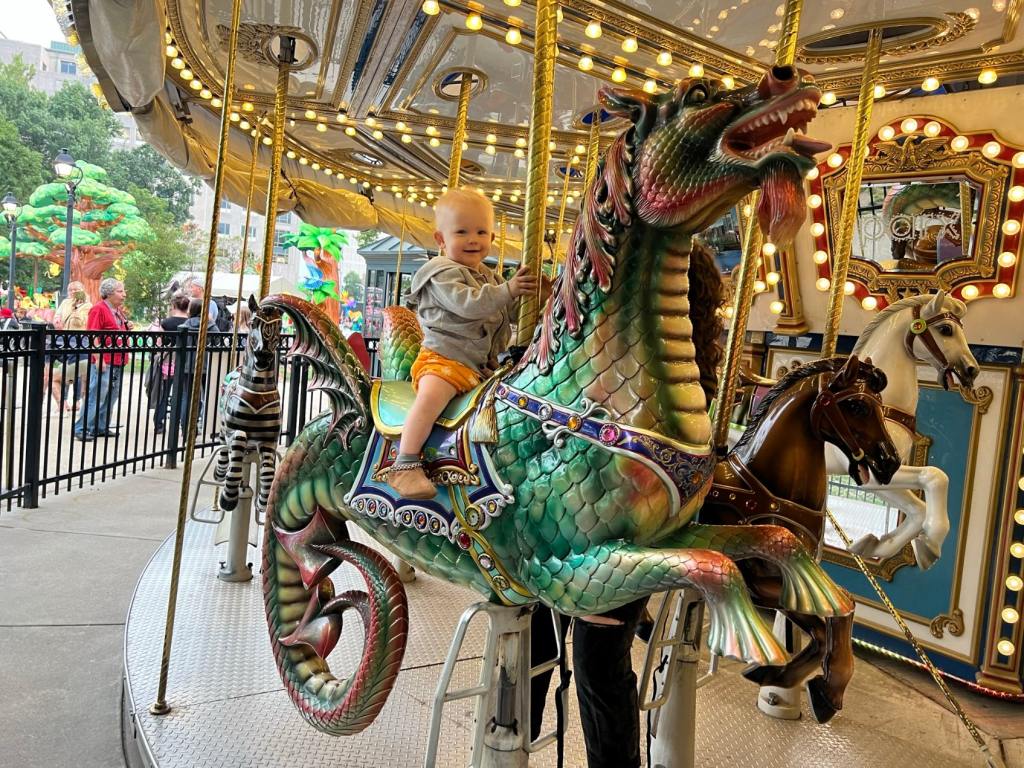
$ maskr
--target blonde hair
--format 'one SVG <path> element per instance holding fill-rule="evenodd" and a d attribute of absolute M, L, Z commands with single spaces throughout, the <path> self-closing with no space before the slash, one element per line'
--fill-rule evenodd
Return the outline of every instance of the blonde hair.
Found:
<path fill-rule="evenodd" d="M 469 188 L 462 187 L 451 189 L 442 195 L 435 204 L 435 221 L 445 211 L 467 204 L 482 205 L 489 211 L 493 227 L 494 209 L 491 200 L 477 191 Z"/>

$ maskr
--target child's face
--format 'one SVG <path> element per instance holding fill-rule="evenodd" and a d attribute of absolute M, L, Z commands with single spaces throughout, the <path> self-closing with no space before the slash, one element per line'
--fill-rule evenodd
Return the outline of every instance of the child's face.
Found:
<path fill-rule="evenodd" d="M 488 253 L 494 238 L 492 211 L 485 203 L 461 200 L 446 206 L 437 212 L 436 222 L 435 241 L 445 249 L 446 256 L 454 261 L 472 268 L 478 267 Z"/>

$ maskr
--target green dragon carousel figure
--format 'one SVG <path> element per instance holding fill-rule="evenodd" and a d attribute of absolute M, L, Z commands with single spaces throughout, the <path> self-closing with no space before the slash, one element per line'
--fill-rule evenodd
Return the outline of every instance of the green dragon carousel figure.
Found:
<path fill-rule="evenodd" d="M 630 123 L 608 149 L 584 198 L 565 264 L 530 347 L 520 361 L 449 405 L 424 448 L 425 466 L 440 490 L 432 501 L 395 499 L 383 478 L 394 458 L 413 387 L 405 378 L 419 334 L 397 324 L 383 341 L 384 380 L 369 379 L 337 328 L 318 309 L 294 297 L 270 296 L 265 303 L 289 313 L 299 336 L 292 353 L 306 357 L 333 407 L 301 432 L 280 465 L 270 494 L 263 567 L 265 607 L 273 649 L 285 687 L 306 720 L 332 735 L 356 733 L 372 722 L 387 698 L 402 660 L 409 623 L 404 588 L 385 556 L 349 538 L 347 524 L 354 524 L 413 566 L 507 605 L 543 604 L 571 617 L 604 612 L 653 593 L 690 586 L 703 593 L 711 619 L 709 645 L 712 652 L 760 665 L 781 665 L 787 656 L 753 606 L 736 560 L 755 558 L 774 564 L 783 578 L 781 605 L 787 610 L 823 617 L 849 615 L 854 606 L 788 530 L 776 526 L 706 525 L 692 522 L 710 487 L 715 462 L 707 400 L 700 386 L 689 301 L 688 260 L 692 233 L 704 229 L 756 187 L 762 190 L 757 213 L 763 230 L 777 243 L 792 239 L 804 216 L 803 177 L 827 145 L 803 135 L 821 96 L 812 79 L 789 67 L 775 67 L 755 86 L 730 91 L 714 80 L 692 79 L 659 96 L 610 88 L 600 93 L 604 107 Z M 341 634 L 343 613 L 358 610 L 366 631 L 361 665 L 350 678 L 337 679 L 325 660 Z M 336 594 L 329 574 L 344 562 L 357 568 L 367 589 Z"/>

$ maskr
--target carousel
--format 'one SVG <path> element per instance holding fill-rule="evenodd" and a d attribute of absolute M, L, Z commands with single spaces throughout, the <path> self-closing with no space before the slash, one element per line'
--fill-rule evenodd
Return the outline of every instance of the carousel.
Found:
<path fill-rule="evenodd" d="M 442 766 L 619 765 L 591 720 L 612 687 L 604 740 L 642 741 L 643 766 L 1024 765 L 1024 757 L 981 729 L 965 700 L 1024 704 L 1024 442 L 1024 326 L 1017 277 L 1024 206 L 1024 90 L 1020 0 L 963 8 L 933 3 L 710 0 L 683 3 L 574 0 L 314 0 L 293 3 L 70 0 L 60 11 L 113 109 L 132 112 L 145 139 L 179 168 L 212 184 L 211 264 L 222 197 L 273 217 L 291 211 L 313 228 L 376 230 L 389 239 L 374 363 L 339 331 L 337 311 L 269 291 L 274 230 L 267 229 L 261 284 L 245 355 L 221 393 L 222 448 L 193 477 L 194 425 L 183 470 L 178 527 L 141 574 L 126 625 L 123 722 L 130 763 L 149 766 L 332 763 L 349 766 Z M 488 262 L 498 273 L 520 263 L 547 280 L 519 302 L 511 349 L 491 378 L 448 404 L 427 440 L 422 461 L 438 492 L 433 499 L 403 499 L 386 483 L 414 394 L 408 376 L 424 339 L 401 279 L 436 255 L 432 206 L 445 192 L 474 189 L 494 203 L 496 236 Z M 277 357 L 285 318 L 325 411 L 282 447 Z M 947 716 L 939 738 L 872 691 L 879 661 L 918 676 Z M 633 735 L 607 724 L 640 721 Z M 201 376 L 190 397 L 195 425 Z"/>

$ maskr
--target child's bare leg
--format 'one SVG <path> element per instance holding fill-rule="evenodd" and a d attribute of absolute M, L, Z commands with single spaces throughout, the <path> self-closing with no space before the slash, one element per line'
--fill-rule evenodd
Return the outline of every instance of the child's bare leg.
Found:
<path fill-rule="evenodd" d="M 458 391 L 443 378 L 425 374 L 419 381 L 415 400 L 407 415 L 399 447 L 399 455 L 388 477 L 388 484 L 405 498 L 422 499 L 434 498 L 436 490 L 419 464 L 419 454 L 433 427 L 434 422 Z"/>

